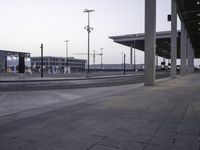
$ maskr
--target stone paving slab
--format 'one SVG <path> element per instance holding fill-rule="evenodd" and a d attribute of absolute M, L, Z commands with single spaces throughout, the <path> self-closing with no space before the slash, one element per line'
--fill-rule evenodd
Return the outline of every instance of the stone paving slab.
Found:
<path fill-rule="evenodd" d="M 53 91 L 37 91 L 24 93 L 18 92 L 9 93 L 1 92 L 2 96 L 0 102 L 7 105 L 8 110 L 15 112 L 0 117 L 0 150 L 200 150 L 200 91 L 200 78 L 199 73 L 178 78 L 174 80 L 170 80 L 159 82 L 155 87 L 144 87 L 141 85 L 130 85 L 114 87 L 65 90 Z M 23 102 L 28 109 L 22 106 L 19 110 L 14 106 L 18 103 L 23 106 Z M 15 98 L 19 97 L 17 103 L 13 99 L 13 93 L 16 93 Z M 28 106 L 34 104 L 33 101 L 37 99 L 36 107 Z M 50 103 L 45 104 L 44 99 L 49 99 Z M 59 105 L 55 105 L 58 101 Z"/>

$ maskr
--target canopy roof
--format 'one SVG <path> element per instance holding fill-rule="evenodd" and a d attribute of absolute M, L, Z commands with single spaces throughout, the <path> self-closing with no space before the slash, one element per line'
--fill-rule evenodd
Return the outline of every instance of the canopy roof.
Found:
<path fill-rule="evenodd" d="M 114 36 L 108 37 L 114 40 L 114 42 L 130 47 L 136 48 L 136 49 L 144 51 L 144 32 L 143 34 L 139 33 L 141 34 L 131 34 L 118 36 Z M 166 31 L 162 32 L 157 32 L 156 35 L 156 54 L 159 56 L 166 58 L 170 58 L 170 48 L 171 32 L 169 31 Z M 177 33 L 178 39 L 177 37 L 178 42 L 177 46 L 178 50 L 177 57 L 180 57 L 180 32 Z"/>
<path fill-rule="evenodd" d="M 195 51 L 195 58 L 200 58 L 200 0 L 177 0 L 178 8 L 178 14 L 182 22 L 184 22 L 190 38 L 192 43 L 192 45 Z M 109 37 L 114 40 L 114 42 L 121 44 L 138 49 L 144 51 L 144 34 L 131 34 L 127 35 L 115 36 Z M 156 35 L 156 54 L 162 57 L 169 58 L 170 58 L 170 42 L 171 36 L 170 31 L 167 31 L 163 32 L 157 32 Z M 179 30 L 177 41 L 178 39 L 177 50 L 177 57 L 180 58 L 180 32 Z"/>
<path fill-rule="evenodd" d="M 195 49 L 195 55 L 196 57 L 200 57 L 200 0 L 177 0 L 178 6 L 178 13 L 180 18 L 185 24 L 194 49 Z"/>

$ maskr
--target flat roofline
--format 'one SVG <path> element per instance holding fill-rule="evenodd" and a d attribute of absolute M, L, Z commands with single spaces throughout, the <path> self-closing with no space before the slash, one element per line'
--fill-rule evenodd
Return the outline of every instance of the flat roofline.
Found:
<path fill-rule="evenodd" d="M 116 36 L 109 36 L 110 39 L 114 39 L 127 38 L 134 38 L 132 39 L 136 38 L 134 39 L 140 38 L 144 39 L 145 33 L 139 33 L 135 34 L 128 34 Z M 171 37 L 171 31 L 158 31 L 160 32 L 156 32 L 156 38 L 163 37 L 164 36 Z M 177 32 L 178 36 L 180 36 L 180 32 L 182 31 L 178 30 Z"/>
<path fill-rule="evenodd" d="M 43 56 L 43 58 L 60 58 L 65 59 L 65 57 L 59 56 Z M 66 57 L 69 59 L 81 60 L 85 60 L 87 59 L 82 59 L 71 57 Z M 30 58 L 41 58 L 41 56 L 33 56 Z"/>
<path fill-rule="evenodd" d="M 16 51 L 4 50 L 0 50 L 0 52 L 15 53 L 19 53 L 30 54 L 30 52 L 22 52 Z"/>
<path fill-rule="evenodd" d="M 145 33 L 140 33 L 138 34 L 128 34 L 116 36 L 110 36 L 109 38 L 113 40 L 114 42 L 119 44 L 122 45 L 134 48 L 138 50 L 145 51 Z M 156 32 L 156 54 L 159 56 L 166 58 L 170 58 L 170 49 L 171 35 L 171 31 L 159 31 L 161 32 Z M 178 39 L 177 48 L 177 57 L 180 57 L 180 39 L 181 33 L 179 29 L 177 32 L 177 41 Z"/>

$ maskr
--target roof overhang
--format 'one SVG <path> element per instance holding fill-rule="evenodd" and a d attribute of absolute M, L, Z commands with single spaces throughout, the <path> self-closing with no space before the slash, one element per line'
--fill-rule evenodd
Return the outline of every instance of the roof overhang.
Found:
<path fill-rule="evenodd" d="M 142 34 L 131 34 L 118 36 L 114 36 L 108 37 L 114 40 L 113 41 L 119 44 L 125 45 L 126 46 L 135 48 L 139 50 L 144 51 L 144 33 Z M 156 35 L 156 54 L 159 56 L 166 58 L 170 58 L 170 50 L 171 32 L 169 31 L 166 31 L 162 32 L 157 32 Z M 180 57 L 180 30 L 177 34 L 177 40 L 178 42 L 177 47 L 178 51 L 177 53 L 177 57 Z"/>
<path fill-rule="evenodd" d="M 192 45 L 195 51 L 195 58 L 200 58 L 200 0 L 177 0 L 177 4 L 178 14 L 182 22 L 184 22 L 189 35 L 189 37 L 191 40 Z M 109 37 L 114 40 L 114 42 L 127 46 L 131 47 L 131 45 L 137 49 L 144 51 L 144 34 L 128 34 L 130 35 L 115 36 Z M 162 56 L 160 57 L 170 58 L 170 49 L 171 33 L 172 32 L 169 31 L 165 32 L 160 32 L 156 33 L 156 51 L 157 55 Z M 177 52 L 178 56 L 176 57 L 180 58 L 180 30 L 178 33 L 178 43 L 177 48 L 178 46 Z"/>
<path fill-rule="evenodd" d="M 186 26 L 186 28 L 189 34 L 189 36 L 191 40 L 193 47 L 195 51 L 195 55 L 196 57 L 200 57 L 200 0 L 177 0 L 178 8 L 178 14 L 182 22 L 184 22 Z"/>

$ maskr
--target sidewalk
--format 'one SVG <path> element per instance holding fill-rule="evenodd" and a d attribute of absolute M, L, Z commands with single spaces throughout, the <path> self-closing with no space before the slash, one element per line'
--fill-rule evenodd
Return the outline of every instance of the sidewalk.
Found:
<path fill-rule="evenodd" d="M 96 88 L 73 90 L 48 91 L 35 91 L 32 96 L 27 97 L 31 92 L 26 93 L 20 92 L 13 92 L 16 96 L 28 101 L 34 100 L 43 101 L 44 99 L 61 100 L 59 106 L 51 105 L 52 109 L 44 112 L 45 106 L 33 109 L 2 117 L 8 120 L 4 123 L 0 124 L 0 149 L 5 150 L 14 150 L 18 149 L 23 150 L 108 150 L 199 150 L 200 120 L 200 74 L 192 74 L 172 80 L 159 81 L 156 86 L 150 87 L 145 87 L 141 84 L 137 85 L 130 85 L 114 87 Z M 69 94 L 73 94 L 80 97 L 76 99 L 76 103 L 70 105 L 64 100 L 69 98 Z"/>

